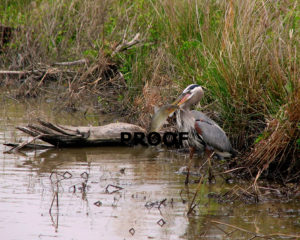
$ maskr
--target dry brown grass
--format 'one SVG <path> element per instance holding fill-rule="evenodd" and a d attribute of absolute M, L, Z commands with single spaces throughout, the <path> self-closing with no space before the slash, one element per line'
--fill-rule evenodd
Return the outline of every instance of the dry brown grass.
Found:
<path fill-rule="evenodd" d="M 300 164 L 299 160 L 300 158 L 299 143 L 296 142 L 300 140 L 300 128 L 299 124 L 300 114 L 300 91 L 299 87 L 294 97 L 291 99 L 289 104 L 285 105 L 280 113 L 277 117 L 269 121 L 267 126 L 263 133 L 263 137 L 247 155 L 243 164 L 249 168 L 253 175 L 258 173 L 258 178 L 264 171 L 266 176 L 273 178 L 284 183 L 292 181 L 299 181 L 300 177 Z"/>

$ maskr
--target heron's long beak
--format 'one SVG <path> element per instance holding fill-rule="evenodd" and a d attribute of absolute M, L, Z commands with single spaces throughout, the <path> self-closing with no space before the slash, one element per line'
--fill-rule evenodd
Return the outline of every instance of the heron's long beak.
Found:
<path fill-rule="evenodd" d="M 191 94 L 189 93 L 185 93 L 187 94 L 182 94 L 171 104 L 179 106 L 181 105 L 188 100 Z"/>

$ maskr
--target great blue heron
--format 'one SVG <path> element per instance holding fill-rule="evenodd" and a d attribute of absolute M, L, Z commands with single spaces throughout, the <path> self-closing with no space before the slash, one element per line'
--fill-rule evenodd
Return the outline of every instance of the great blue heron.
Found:
<path fill-rule="evenodd" d="M 179 106 L 179 108 L 176 113 L 176 119 L 178 130 L 181 132 L 188 132 L 188 139 L 186 143 L 190 149 L 190 160 L 193 156 L 195 150 L 204 150 L 207 152 L 216 153 L 221 156 L 228 157 L 235 156 L 236 152 L 233 148 L 226 134 L 222 128 L 218 124 L 203 113 L 199 111 L 194 110 L 190 110 L 192 106 L 196 105 L 200 101 L 204 94 L 202 87 L 196 84 L 191 84 L 186 88 L 173 104 Z M 189 165 L 188 168 L 188 174 L 186 180 L 186 185 L 189 180 Z"/>

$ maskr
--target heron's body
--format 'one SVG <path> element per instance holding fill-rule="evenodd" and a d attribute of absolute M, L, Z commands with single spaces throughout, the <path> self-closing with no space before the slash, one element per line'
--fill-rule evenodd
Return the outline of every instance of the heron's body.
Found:
<path fill-rule="evenodd" d="M 222 128 L 214 121 L 207 116 L 202 112 L 194 110 L 190 111 L 179 109 L 181 110 L 177 110 L 177 127 L 180 132 L 188 132 L 188 140 L 184 143 L 186 147 L 188 146 L 196 149 L 202 151 L 206 150 L 210 150 L 215 152 L 219 155 L 223 157 L 229 157 L 235 153 L 228 138 Z"/>
<path fill-rule="evenodd" d="M 194 110 L 189 110 L 192 106 L 197 104 L 203 96 L 203 91 L 200 85 L 193 84 L 187 87 L 179 97 L 179 99 L 175 102 L 181 107 L 177 111 L 176 122 L 177 120 L 177 126 L 179 131 L 188 132 L 189 137 L 186 144 L 191 148 L 199 150 L 206 150 L 213 151 L 220 155 L 224 157 L 229 157 L 235 153 L 227 136 L 223 129 L 214 121 L 207 116 L 202 112 Z"/>
<path fill-rule="evenodd" d="M 161 127 L 160 120 L 165 119 L 170 113 L 176 110 L 176 120 L 179 132 L 188 132 L 188 140 L 184 144 L 190 148 L 190 158 L 192 159 L 194 151 L 198 150 L 207 152 L 211 152 L 208 159 L 209 165 L 209 180 L 211 180 L 212 173 L 211 175 L 210 159 L 213 153 L 217 153 L 219 156 L 226 157 L 234 156 L 236 152 L 232 147 L 230 142 L 223 129 L 218 124 L 203 113 L 195 110 L 191 110 L 191 107 L 199 103 L 204 94 L 202 87 L 196 84 L 192 84 L 187 87 L 172 105 L 168 105 L 162 108 L 158 115 L 155 116 L 151 125 L 157 127 Z M 185 183 L 188 184 L 189 180 L 189 172 L 191 161 L 190 160 Z"/>

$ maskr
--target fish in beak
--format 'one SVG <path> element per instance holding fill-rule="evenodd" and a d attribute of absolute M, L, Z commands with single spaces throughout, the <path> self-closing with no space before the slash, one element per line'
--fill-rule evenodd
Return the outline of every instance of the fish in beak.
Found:
<path fill-rule="evenodd" d="M 191 95 L 190 93 L 183 93 L 171 104 L 173 105 L 177 105 L 178 107 L 180 106 L 188 100 Z"/>
<path fill-rule="evenodd" d="M 178 106 L 177 105 L 173 105 L 169 104 L 171 105 L 165 105 L 163 106 L 153 115 L 151 123 L 151 130 L 152 132 L 157 131 L 161 130 L 160 129 L 166 121 L 169 116 L 175 112 L 178 108 Z"/>

